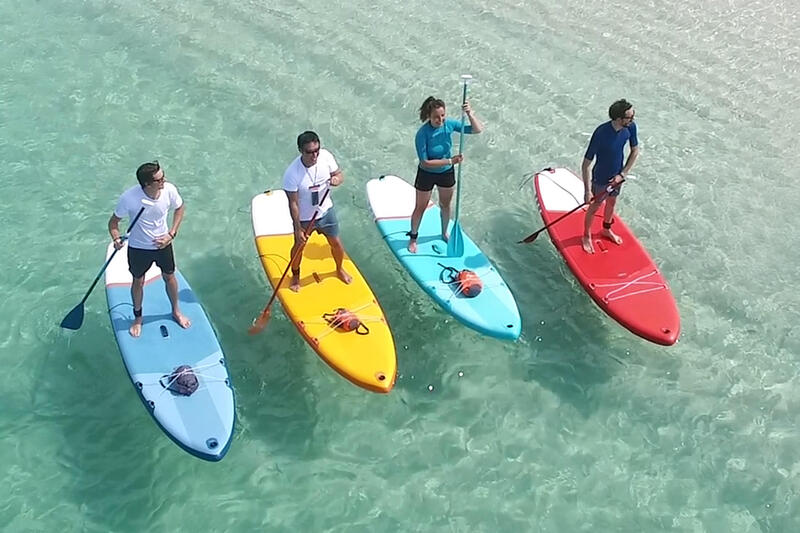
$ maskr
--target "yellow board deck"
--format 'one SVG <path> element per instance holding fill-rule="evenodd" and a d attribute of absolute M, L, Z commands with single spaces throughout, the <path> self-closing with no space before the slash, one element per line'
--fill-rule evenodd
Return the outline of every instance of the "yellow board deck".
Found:
<path fill-rule="evenodd" d="M 382 309 L 366 281 L 352 260 L 346 254 L 343 264 L 345 270 L 352 278 L 352 283 L 346 284 L 337 277 L 335 263 L 325 237 L 315 232 L 306 242 L 301 267 L 301 287 L 297 293 L 289 289 L 291 273 L 287 275 L 277 293 L 286 314 L 309 344 L 326 363 L 343 376 L 355 384 L 372 391 L 386 393 L 392 389 L 396 378 L 396 353 L 393 338 Z M 276 286 L 288 263 L 293 242 L 293 235 L 287 200 L 284 191 L 272 191 L 255 196 L 252 203 L 252 211 L 255 240 L 260 260 L 272 288 Z M 324 315 L 334 313 L 340 307 L 355 313 L 368 330 L 365 335 L 332 327 Z"/>

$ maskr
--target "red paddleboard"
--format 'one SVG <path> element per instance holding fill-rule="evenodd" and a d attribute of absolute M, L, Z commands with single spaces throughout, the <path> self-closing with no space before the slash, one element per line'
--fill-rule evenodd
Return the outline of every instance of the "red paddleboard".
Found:
<path fill-rule="evenodd" d="M 655 343 L 668 346 L 675 343 L 680 332 L 680 317 L 675 300 L 665 280 L 650 256 L 615 212 L 613 230 L 624 241 L 620 246 L 601 235 L 603 210 L 602 206 L 597 212 L 592 223 L 592 240 L 595 253 L 590 255 L 583 250 L 581 241 L 586 208 L 578 210 L 548 228 L 551 239 L 575 277 L 601 309 L 633 333 Z M 537 173 L 534 179 L 537 199 L 542 218 L 546 225 L 583 203 L 584 189 L 582 180 L 568 169 L 558 168 Z"/>

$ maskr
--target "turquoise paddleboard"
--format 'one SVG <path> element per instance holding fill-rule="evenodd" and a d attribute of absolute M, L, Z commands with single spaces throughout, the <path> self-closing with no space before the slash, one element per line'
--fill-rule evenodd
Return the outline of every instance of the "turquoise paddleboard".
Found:
<path fill-rule="evenodd" d="M 219 461 L 224 457 L 231 443 L 235 417 L 235 400 L 226 361 L 214 331 L 201 305 L 184 277 L 176 270 L 181 311 L 192 323 L 189 329 L 182 329 L 171 317 L 171 307 L 160 271 L 154 264 L 145 275 L 143 314 L 144 321 L 140 338 L 133 338 L 128 331 L 133 318 L 130 289 L 132 281 L 127 262 L 127 248 L 123 248 L 115 256 L 106 270 L 105 283 L 111 324 L 127 371 L 141 400 L 158 425 L 173 441 L 190 454 L 209 461 Z M 188 396 L 173 392 L 170 376 L 179 366 L 188 365 L 198 381 L 198 388 Z M 113 252 L 113 245 L 109 245 L 107 257 Z"/>
<path fill-rule="evenodd" d="M 387 175 L 369 181 L 366 186 L 368 198 L 377 227 L 390 249 L 419 285 L 445 310 L 466 325 L 484 334 L 501 339 L 517 339 L 521 332 L 521 320 L 515 300 L 508 286 L 488 259 L 467 235 L 463 234 L 463 253 L 455 257 L 447 257 L 447 244 L 441 237 L 440 208 L 430 203 L 419 228 L 418 251 L 413 254 L 407 250 L 410 219 L 415 203 L 415 188 L 397 176 Z M 469 297 L 457 290 L 457 285 L 451 282 L 445 266 L 457 270 L 471 269 L 481 278 L 483 289 L 476 297 Z"/>

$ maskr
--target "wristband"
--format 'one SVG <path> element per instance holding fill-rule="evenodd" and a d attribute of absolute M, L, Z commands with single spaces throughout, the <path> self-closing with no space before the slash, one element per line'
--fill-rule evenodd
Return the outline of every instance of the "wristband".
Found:
<path fill-rule="evenodd" d="M 177 232 L 168 231 L 168 233 L 170 236 L 173 241 L 177 235 Z"/>

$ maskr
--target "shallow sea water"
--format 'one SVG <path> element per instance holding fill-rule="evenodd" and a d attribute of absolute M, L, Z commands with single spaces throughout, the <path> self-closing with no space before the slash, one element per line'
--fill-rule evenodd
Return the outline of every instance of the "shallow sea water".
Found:
<path fill-rule="evenodd" d="M 0 529 L 7 531 L 587 531 L 788 532 L 800 530 L 800 467 L 796 413 L 800 407 L 800 300 L 793 286 L 800 260 L 793 213 L 800 200 L 794 159 L 800 112 L 800 25 L 797 6 L 787 1 L 634 2 L 465 2 L 444 4 L 440 13 L 424 1 L 203 2 L 6 0 L 0 6 L 0 222 L 3 305 L 0 309 L 0 477 Z M 135 167 L 157 157 L 187 201 L 186 218 L 176 248 L 179 265 L 209 312 L 229 361 L 238 403 L 235 439 L 225 460 L 213 465 L 188 456 L 161 434 L 131 389 L 110 330 L 101 286 L 87 301 L 84 326 L 76 333 L 63 332 L 57 324 L 81 297 L 102 264 L 108 217 L 120 192 L 134 183 Z M 345 171 L 346 182 L 335 194 L 346 247 L 374 289 L 390 321 L 398 350 L 399 377 L 394 391 L 384 397 L 357 389 L 326 367 L 278 311 L 263 335 L 248 337 L 246 329 L 270 296 L 251 238 L 250 197 L 280 184 L 281 173 L 294 156 L 296 134 L 315 129 Z M 366 180 L 388 172 L 412 179 L 417 108 L 429 93 L 444 98 L 456 117 L 461 73 L 472 73 L 471 102 L 488 131 L 466 142 L 461 224 L 502 272 L 521 306 L 524 333 L 516 344 L 492 340 L 463 327 L 435 307 L 392 257 L 372 223 L 364 192 Z M 679 344 L 665 349 L 635 337 L 604 315 L 581 290 L 545 236 L 525 248 L 514 242 L 542 225 L 525 175 L 548 165 L 578 168 L 589 134 L 620 96 L 634 102 L 643 153 L 620 201 L 620 213 L 647 247 L 669 281 L 681 312 L 683 331 Z"/>

